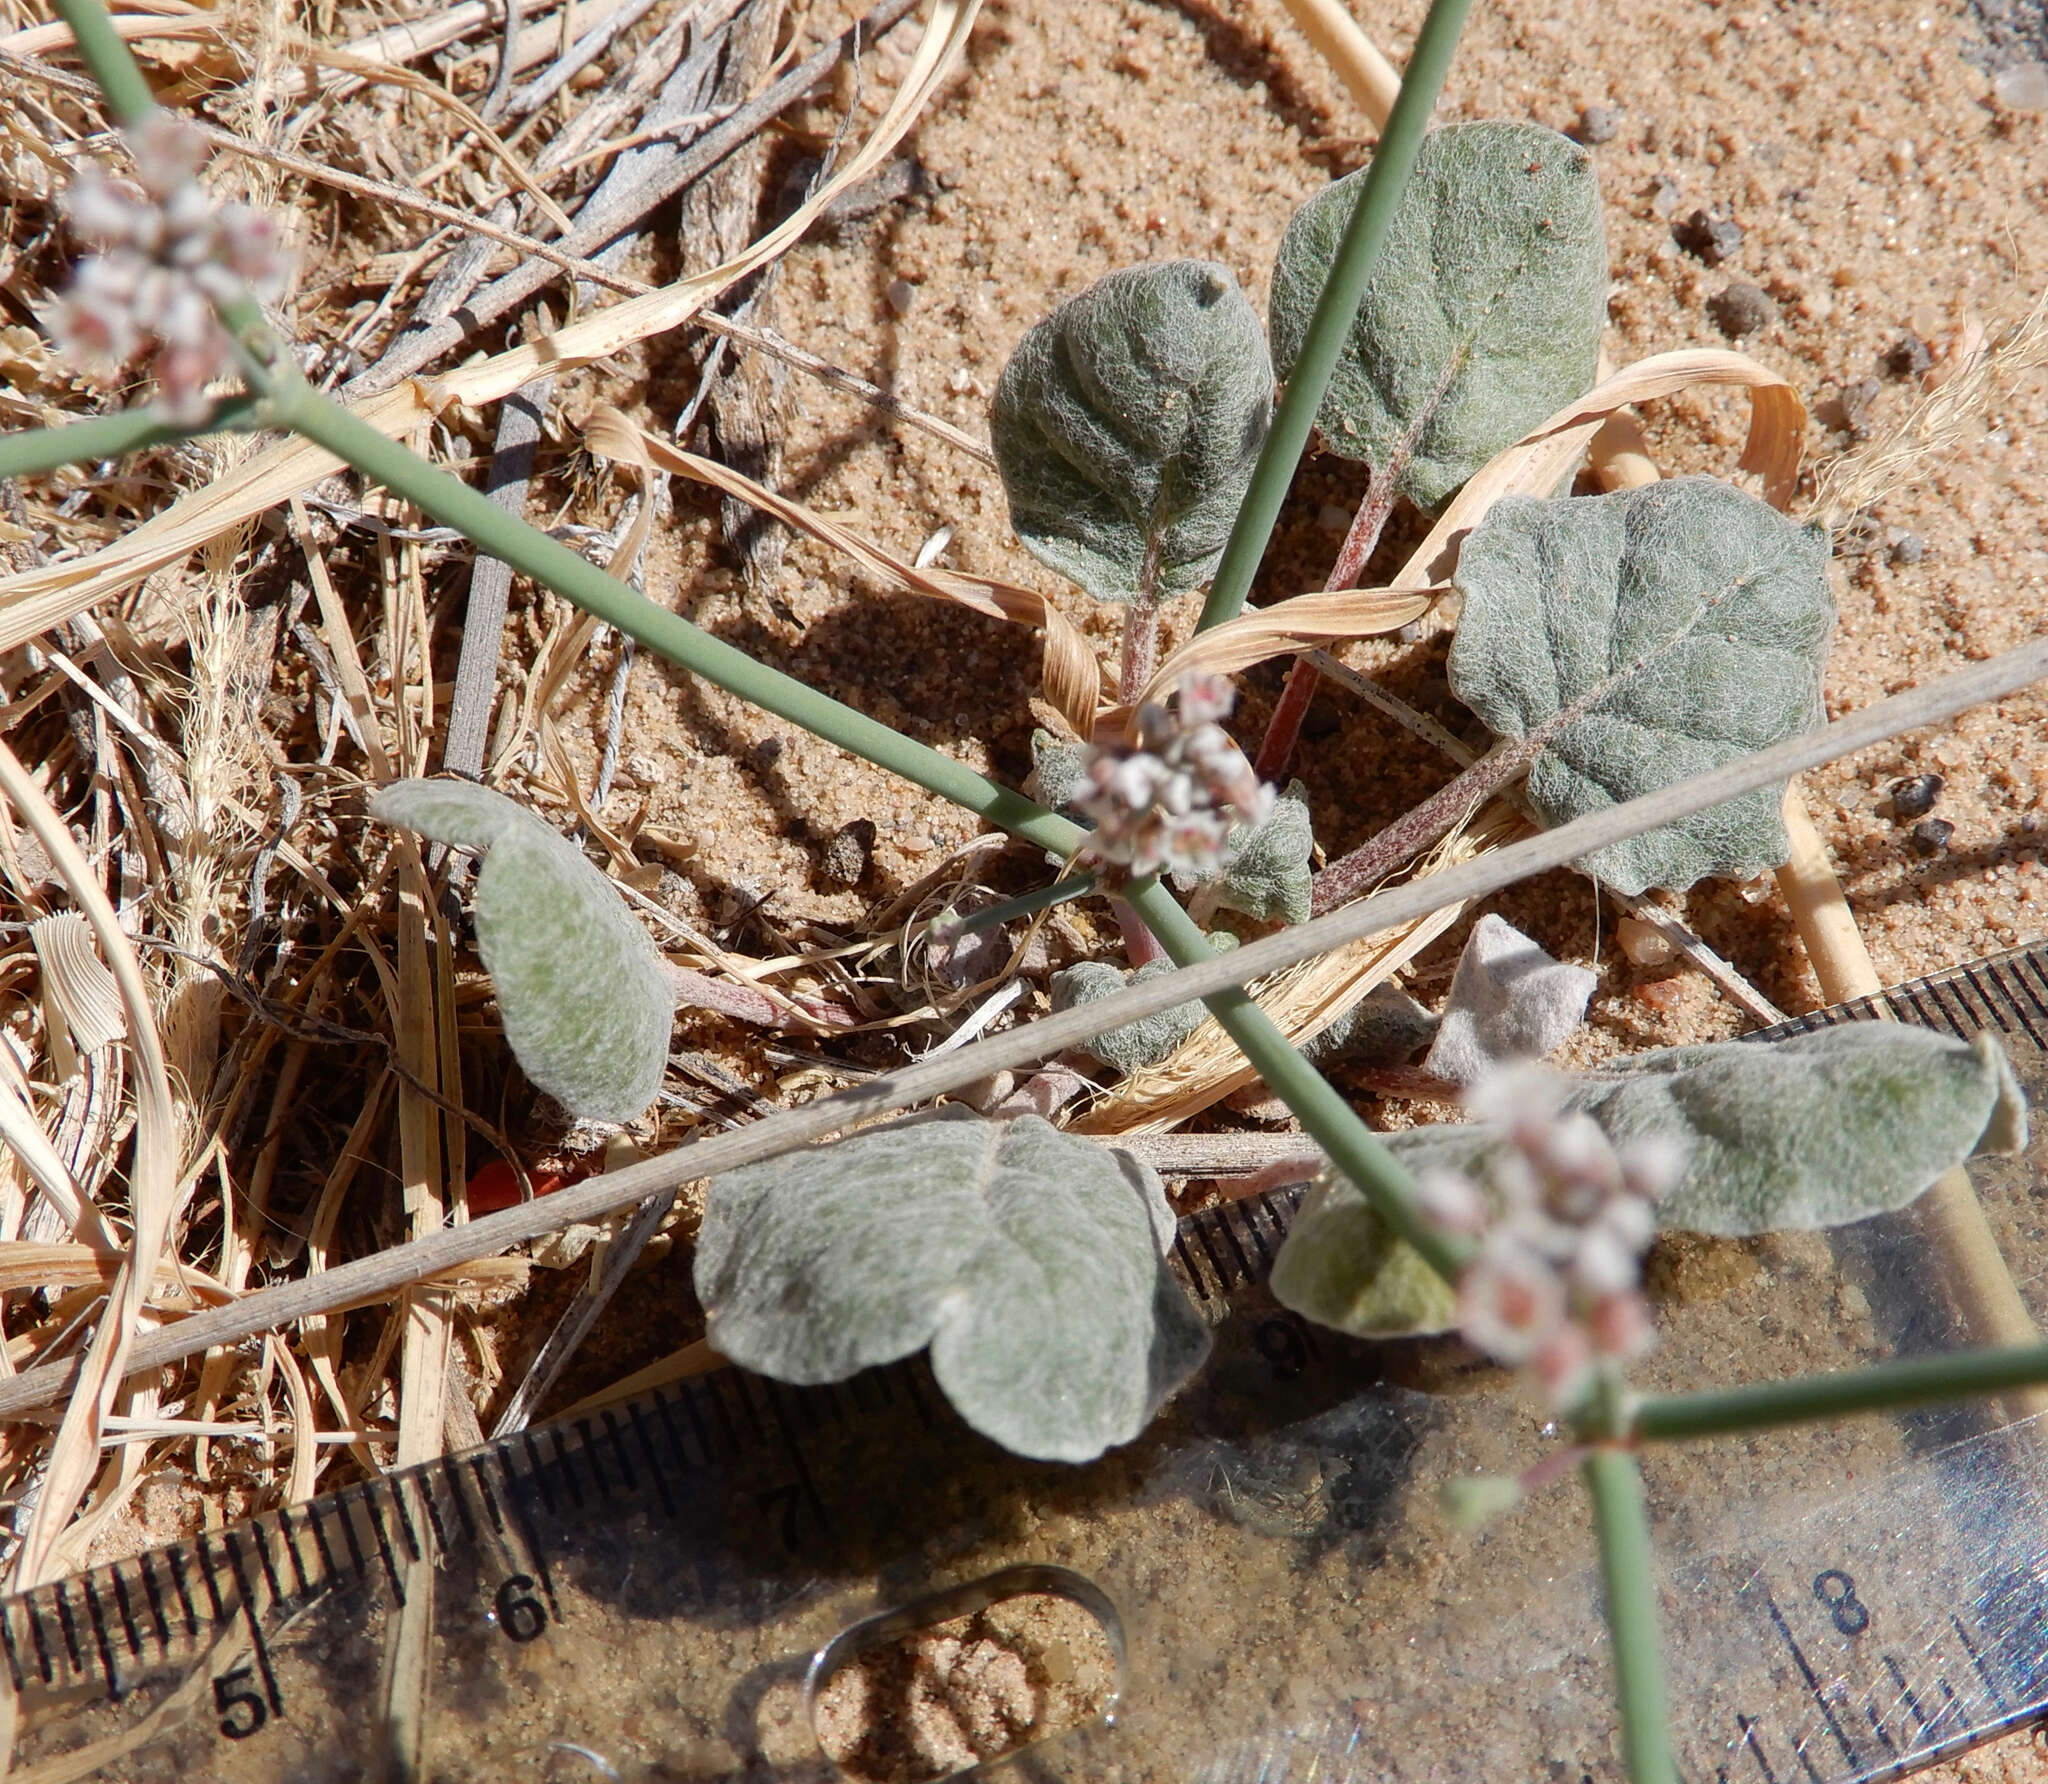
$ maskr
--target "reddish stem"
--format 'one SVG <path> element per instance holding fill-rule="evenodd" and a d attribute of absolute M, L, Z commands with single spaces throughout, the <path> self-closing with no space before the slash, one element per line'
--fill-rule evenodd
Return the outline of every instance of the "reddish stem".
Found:
<path fill-rule="evenodd" d="M 1394 505 L 1396 482 L 1408 455 L 1404 449 L 1381 471 L 1373 475 L 1324 587 L 1339 590 L 1355 586 L 1372 554 Z M 1298 743 L 1301 728 L 1319 685 L 1320 675 L 1306 654 L 1297 657 L 1259 748 L 1253 767 L 1261 782 L 1279 783 Z"/>

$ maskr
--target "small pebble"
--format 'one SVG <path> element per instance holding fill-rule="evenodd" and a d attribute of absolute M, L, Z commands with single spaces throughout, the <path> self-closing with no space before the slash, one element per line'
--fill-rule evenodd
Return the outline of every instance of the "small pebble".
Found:
<path fill-rule="evenodd" d="M 1342 507 L 1333 503 L 1324 503 L 1318 510 L 1317 525 L 1325 531 L 1348 532 L 1353 516 Z"/>
<path fill-rule="evenodd" d="M 1708 300 L 1707 307 L 1709 314 L 1725 335 L 1732 339 L 1742 339 L 1767 327 L 1777 319 L 1777 309 L 1770 297 L 1760 288 L 1752 284 L 1738 282 L 1729 285 Z"/>
<path fill-rule="evenodd" d="M 1930 369 L 1933 363 L 1931 351 L 1919 335 L 1909 329 L 1903 332 L 1897 341 L 1884 354 L 1881 365 L 1888 374 L 1895 377 L 1916 377 Z"/>
<path fill-rule="evenodd" d="M 1697 208 L 1686 221 L 1674 227 L 1673 238 L 1681 248 L 1711 266 L 1717 266 L 1734 257 L 1742 246 L 1745 231 L 1733 217 L 1715 215 Z"/>
<path fill-rule="evenodd" d="M 845 825 L 828 840 L 820 853 L 818 871 L 822 879 L 848 886 L 856 885 L 867 875 L 877 831 L 875 822 L 862 817 Z"/>
<path fill-rule="evenodd" d="M 1633 916 L 1623 916 L 1617 925 L 1616 940 L 1624 955 L 1636 966 L 1653 967 L 1668 964 L 1674 957 L 1676 951 L 1667 936 L 1652 923 Z"/>
<path fill-rule="evenodd" d="M 907 280 L 899 278 L 891 281 L 886 290 L 886 299 L 891 309 L 899 316 L 907 314 L 915 304 L 918 289 Z"/>
<path fill-rule="evenodd" d="M 1838 419 L 1835 424 L 1859 440 L 1868 438 L 1871 431 L 1869 420 L 1870 410 L 1884 387 L 1876 377 L 1867 377 L 1840 389 L 1834 404 Z"/>
<path fill-rule="evenodd" d="M 1578 141 L 1588 145 L 1601 145 L 1613 140 L 1620 128 L 1620 112 L 1618 108 L 1596 105 L 1584 107 L 1581 113 L 1577 133 Z"/>
<path fill-rule="evenodd" d="M 2048 67 L 2037 61 L 2016 62 L 1999 72 L 1994 78 L 1993 89 L 1999 104 L 2009 109 L 2021 111 L 2048 111 Z"/>
<path fill-rule="evenodd" d="M 1932 857 L 1946 850 L 1954 834 L 1955 825 L 1943 819 L 1927 818 L 1915 825 L 1911 833 L 1911 841 L 1916 851 L 1924 856 Z"/>
<path fill-rule="evenodd" d="M 1674 214 L 1682 198 L 1681 187 L 1667 175 L 1659 174 L 1656 178 L 1656 184 L 1650 207 L 1657 216 L 1667 218 Z"/>
<path fill-rule="evenodd" d="M 1890 791 L 1893 812 L 1897 821 L 1905 822 L 1923 818 L 1934 808 L 1946 784 L 1942 775 L 1928 773 L 1900 779 L 1892 784 Z"/>
<path fill-rule="evenodd" d="M 1902 567 L 1916 565 L 1922 561 L 1927 553 L 1924 540 L 1914 532 L 1906 531 L 1893 540 L 1888 551 L 1889 560 L 1893 565 Z"/>
<path fill-rule="evenodd" d="M 784 749 L 784 740 L 778 736 L 771 735 L 760 740 L 750 751 L 750 758 L 755 771 L 764 774 L 774 767 Z"/>

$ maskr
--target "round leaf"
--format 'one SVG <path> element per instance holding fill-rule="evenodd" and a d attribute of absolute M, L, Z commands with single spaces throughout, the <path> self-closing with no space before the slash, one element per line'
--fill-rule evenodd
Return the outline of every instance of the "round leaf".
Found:
<path fill-rule="evenodd" d="M 1604 321 L 1607 262 L 1597 182 L 1587 152 L 1551 130 L 1530 124 L 1490 121 L 1440 127 L 1426 138 L 1316 420 L 1328 449 L 1396 473 L 1398 491 L 1433 512 L 1486 461 L 1593 385 Z M 1339 244 L 1363 190 L 1364 170 L 1332 183 L 1300 209 L 1286 231 L 1274 271 L 1271 316 L 1274 358 L 1283 378 L 1291 374 Z"/>
<path fill-rule="evenodd" d="M 711 1182 L 694 1271 L 712 1345 L 743 1366 L 792 1383 L 832 1382 L 929 1345 L 936 1380 L 963 1417 L 978 1430 L 1021 1455 L 1082 1462 L 1134 1436 L 1207 1353 L 1207 1332 L 1162 1261 L 1175 1227 L 1157 1175 L 1130 1158 L 1032 1117 L 997 1124 L 954 1109 L 727 1174 Z"/>
<path fill-rule="evenodd" d="M 1001 375 L 993 403 L 992 442 L 1018 536 L 1035 556 L 1100 600 L 1128 601 L 1139 592 L 1148 554 L 1154 554 L 1157 593 L 1175 594 L 1204 584 L 1220 556 L 1267 430 L 1273 377 L 1262 329 L 1227 268 L 1209 262 L 1178 261 L 1112 272 L 1027 332 Z"/>
<path fill-rule="evenodd" d="M 472 905 L 479 953 L 492 978 L 507 1040 L 529 1078 L 580 1119 L 621 1122 L 636 1118 L 651 1104 L 662 1085 L 676 999 L 658 951 L 607 879 L 574 847 L 530 811 L 491 789 L 461 781 L 407 780 L 384 787 L 370 801 L 371 816 L 453 846 L 484 849 Z"/>
<path fill-rule="evenodd" d="M 1554 825 L 1645 794 L 1814 728 L 1825 720 L 1820 683 L 1835 613 L 1826 579 L 1827 539 L 1729 484 L 1691 477 L 1599 497 L 1500 501 L 1462 544 L 1455 582 L 1465 601 L 1448 666 L 1453 691 L 1500 737 L 1523 737 L 1582 701 L 1587 707 L 1541 750 L 1529 774 L 1528 793 L 1544 823 Z M 1628 895 L 1656 885 L 1679 890 L 1710 874 L 1748 878 L 1782 864 L 1790 850 L 1780 814 L 1781 789 L 1766 789 L 1599 851 L 1582 865 Z"/>
<path fill-rule="evenodd" d="M 1270 1290 L 1283 1306 L 1321 1324 L 1361 1337 L 1434 1333 L 1450 1329 L 1456 1322 L 1456 1293 L 1415 1250 L 1392 1233 L 1350 1181 L 1330 1171 L 1313 1184 L 1292 1225 L 1270 1277 Z"/>

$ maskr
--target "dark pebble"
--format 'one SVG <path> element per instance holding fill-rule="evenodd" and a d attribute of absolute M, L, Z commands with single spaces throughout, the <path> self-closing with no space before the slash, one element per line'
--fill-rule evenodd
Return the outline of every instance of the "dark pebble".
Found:
<path fill-rule="evenodd" d="M 1884 354 L 1882 362 L 1885 371 L 1895 377 L 1919 376 L 1932 366 L 1931 350 L 1914 332 L 1906 331 Z"/>
<path fill-rule="evenodd" d="M 1919 535 L 1910 531 L 1904 533 L 1891 543 L 1888 554 L 1890 562 L 1896 566 L 1910 566 L 1919 564 L 1926 556 L 1926 545 Z"/>
<path fill-rule="evenodd" d="M 751 750 L 750 757 L 753 766 L 757 773 L 765 774 L 775 766 L 784 748 L 784 740 L 778 736 L 771 735 L 760 740 Z"/>
<path fill-rule="evenodd" d="M 1929 773 L 1900 779 L 1891 785 L 1890 794 L 1894 818 L 1902 822 L 1922 818 L 1934 808 L 1946 784 L 1942 776 Z"/>
<path fill-rule="evenodd" d="M 819 857 L 818 873 L 822 879 L 847 886 L 857 885 L 867 875 L 877 831 L 875 823 L 870 819 L 855 819 L 843 827 L 826 842 Z"/>
<path fill-rule="evenodd" d="M 1709 314 L 1725 335 L 1738 340 L 1755 333 L 1776 321 L 1778 312 L 1775 304 L 1763 290 L 1752 284 L 1734 282 L 1708 300 L 1707 307 Z"/>
<path fill-rule="evenodd" d="M 1711 266 L 1717 266 L 1734 257 L 1743 245 L 1744 233 L 1739 223 L 1731 217 L 1714 215 L 1704 210 L 1695 210 L 1688 219 L 1673 228 L 1673 237 L 1679 247 Z"/>
<path fill-rule="evenodd" d="M 1931 857 L 1939 854 L 1947 849 L 1954 833 L 1954 825 L 1946 820 L 1928 818 L 1915 825 L 1911 833 L 1912 844 L 1918 853 Z"/>
<path fill-rule="evenodd" d="M 1617 108 L 1602 106 L 1587 106 L 1582 110 L 1576 134 L 1579 141 L 1587 146 L 1604 144 L 1614 139 L 1620 129 L 1620 113 Z"/>

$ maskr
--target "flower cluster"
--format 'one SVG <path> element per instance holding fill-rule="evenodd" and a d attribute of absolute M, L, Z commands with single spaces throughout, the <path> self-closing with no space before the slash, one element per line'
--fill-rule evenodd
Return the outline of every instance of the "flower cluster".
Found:
<path fill-rule="evenodd" d="M 1177 716 L 1162 705 L 1147 704 L 1138 709 L 1136 745 L 1098 748 L 1090 757 L 1073 804 L 1096 824 L 1090 851 L 1095 858 L 1125 868 L 1135 878 L 1166 871 L 1189 881 L 1209 880 L 1222 871 L 1229 836 L 1240 824 L 1258 826 L 1272 814 L 1274 789 L 1259 782 L 1244 754 L 1219 723 L 1234 705 L 1235 691 L 1223 676 L 1197 674 L 1184 677 L 1179 686 Z"/>
<path fill-rule="evenodd" d="M 94 164 L 78 169 L 61 203 L 72 236 L 99 252 L 83 261 L 48 324 L 56 344 L 91 360 L 118 368 L 149 352 L 165 419 L 192 426 L 207 415 L 206 387 L 235 366 L 231 343 L 216 315 L 216 305 L 249 290 L 267 302 L 282 294 L 287 270 L 271 218 L 243 204 L 214 207 L 196 177 L 207 156 L 204 141 L 191 127 L 163 113 L 123 135 L 136 169 L 133 182 Z"/>
<path fill-rule="evenodd" d="M 1640 1288 L 1641 1259 L 1657 1229 L 1653 1201 L 1676 1179 L 1682 1160 L 1674 1145 L 1645 1138 L 1615 1147 L 1588 1115 L 1561 1112 L 1562 1082 L 1538 1066 L 1513 1066 L 1497 1072 L 1469 1091 L 1465 1103 L 1475 1118 L 1498 1128 L 1505 1142 L 1488 1156 L 1482 1182 L 1443 1167 L 1418 1173 L 1418 1193 L 1426 1216 L 1441 1229 L 1478 1238 L 1480 1247 L 1458 1283 L 1460 1325 L 1469 1342 L 1500 1362 L 1530 1368 L 1554 1408 L 1568 1412 L 1583 1404 L 1600 1370 L 1616 1371 L 1655 1342 L 1649 1310 Z"/>

